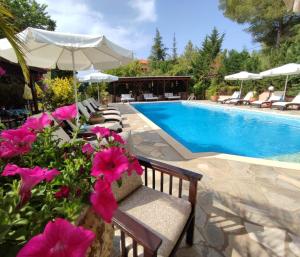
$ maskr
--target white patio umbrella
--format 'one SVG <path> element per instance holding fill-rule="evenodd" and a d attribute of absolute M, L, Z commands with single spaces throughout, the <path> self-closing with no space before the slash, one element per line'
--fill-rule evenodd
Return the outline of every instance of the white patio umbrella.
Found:
<path fill-rule="evenodd" d="M 289 11 L 291 11 L 291 10 L 296 13 L 300 13 L 300 0 L 283 0 L 285 3 Z"/>
<path fill-rule="evenodd" d="M 119 65 L 126 64 L 133 60 L 133 54 L 132 52 L 117 45 L 110 41 L 104 36 L 96 36 L 73 34 L 63 33 L 31 28 L 28 28 L 17 35 L 24 44 L 24 49 L 23 49 L 27 63 L 30 66 L 48 69 L 52 69 L 57 68 L 63 70 L 73 70 L 75 102 L 77 102 L 76 75 L 74 71 L 90 69 L 92 66 L 97 69 L 108 69 L 118 67 Z M 12 62 L 18 63 L 15 53 L 7 39 L 0 39 L 0 56 Z"/>
<path fill-rule="evenodd" d="M 94 72 L 78 78 L 80 82 L 88 82 L 92 83 L 109 82 L 117 81 L 118 79 L 118 77 L 113 75 L 107 74 L 100 72 Z M 98 102 L 100 99 L 100 94 L 99 85 L 98 88 Z"/>
<path fill-rule="evenodd" d="M 287 86 L 289 78 L 292 75 L 300 74 L 300 64 L 290 63 L 276 68 L 270 69 L 260 73 L 261 76 L 266 77 L 285 76 L 286 76 L 286 78 L 284 90 L 284 97 L 283 95 L 284 99 L 286 95 Z"/>
<path fill-rule="evenodd" d="M 225 76 L 225 80 L 230 80 L 241 81 L 240 92 L 240 96 L 242 92 L 243 82 L 243 81 L 252 80 L 262 79 L 262 76 L 258 75 L 260 74 L 250 73 L 246 71 L 243 71 L 235 74 Z"/>

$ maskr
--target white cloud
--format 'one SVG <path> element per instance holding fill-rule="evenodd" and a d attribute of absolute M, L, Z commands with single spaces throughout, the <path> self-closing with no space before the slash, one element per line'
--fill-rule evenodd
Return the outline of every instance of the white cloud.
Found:
<path fill-rule="evenodd" d="M 74 33 L 97 35 L 105 35 L 109 39 L 117 44 L 134 51 L 137 51 L 148 48 L 151 43 L 151 39 L 149 36 L 145 35 L 132 25 L 130 26 L 125 26 L 124 24 L 117 26 L 113 26 L 107 22 L 103 14 L 97 10 L 93 10 L 86 2 L 85 0 L 79 0 L 75 1 L 71 0 L 38 0 L 38 2 L 47 4 L 48 6 L 47 10 L 50 15 L 56 22 L 57 26 L 56 31 L 60 31 Z"/>
<path fill-rule="evenodd" d="M 138 15 L 136 19 L 138 21 L 147 21 L 154 22 L 157 20 L 156 7 L 156 0 L 130 0 L 129 3 L 130 6 L 138 12 Z"/>

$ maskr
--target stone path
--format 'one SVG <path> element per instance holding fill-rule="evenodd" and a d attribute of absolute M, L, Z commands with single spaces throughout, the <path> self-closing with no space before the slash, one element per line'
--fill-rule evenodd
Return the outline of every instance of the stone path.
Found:
<path fill-rule="evenodd" d="M 163 161 L 198 172 L 204 175 L 198 190 L 198 201 L 196 215 L 195 243 L 193 247 L 188 247 L 183 244 L 177 253 L 176 257 L 199 256 L 217 257 L 221 256 L 236 257 L 241 256 L 254 257 L 263 256 L 291 257 L 300 256 L 300 171 L 239 162 L 230 160 L 224 160 L 213 157 L 203 157 L 190 160 L 185 160 L 152 129 L 126 104 L 118 105 L 124 117 L 125 130 L 131 130 L 136 153 Z"/>

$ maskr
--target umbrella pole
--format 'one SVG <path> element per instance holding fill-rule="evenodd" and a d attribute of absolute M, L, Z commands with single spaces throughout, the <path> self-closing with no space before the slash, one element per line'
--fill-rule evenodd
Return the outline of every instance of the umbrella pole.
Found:
<path fill-rule="evenodd" d="M 100 103 L 100 90 L 99 83 L 97 83 L 98 89 L 98 103 Z"/>
<path fill-rule="evenodd" d="M 285 100 L 287 87 L 288 81 L 289 76 L 287 74 L 286 78 L 284 91 L 283 100 Z"/>
<path fill-rule="evenodd" d="M 79 120 L 78 105 L 77 106 L 78 100 L 77 91 L 76 82 L 76 78 L 75 65 L 74 50 L 71 50 L 72 59 L 73 73 L 73 85 L 74 87 L 75 101 L 77 113 L 76 120 L 76 126 L 80 125 L 79 124 Z"/>
<path fill-rule="evenodd" d="M 243 79 L 241 82 L 240 93 L 239 98 L 241 98 L 243 85 Z"/>

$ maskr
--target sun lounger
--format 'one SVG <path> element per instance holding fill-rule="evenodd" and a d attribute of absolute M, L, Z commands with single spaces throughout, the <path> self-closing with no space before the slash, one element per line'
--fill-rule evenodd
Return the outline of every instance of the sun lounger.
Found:
<path fill-rule="evenodd" d="M 228 103 L 237 105 L 240 104 L 248 104 L 250 103 L 250 99 L 253 98 L 254 94 L 253 91 L 250 91 L 250 93 L 249 91 L 243 99 L 233 99 L 227 102 Z"/>
<path fill-rule="evenodd" d="M 147 101 L 156 101 L 154 100 L 158 101 L 158 97 L 152 95 L 154 94 L 150 93 L 147 93 L 149 94 L 143 94 L 144 100 Z"/>
<path fill-rule="evenodd" d="M 223 99 L 219 99 L 218 102 L 223 104 L 226 103 L 228 103 L 226 102 L 232 100 L 236 99 L 240 99 L 240 91 L 235 91 L 232 95 L 231 97 Z"/>
<path fill-rule="evenodd" d="M 100 110 L 98 111 L 105 110 L 118 110 L 118 108 L 111 106 L 101 106 L 93 97 L 88 99 L 87 99 L 95 109 Z"/>
<path fill-rule="evenodd" d="M 178 100 L 182 97 L 179 96 L 172 95 L 174 94 L 172 93 L 164 93 L 164 95 L 165 99 L 170 100 Z"/>
<path fill-rule="evenodd" d="M 122 123 L 122 117 L 121 117 L 117 115 L 102 115 L 101 118 L 97 119 L 93 119 L 95 121 L 92 121 L 92 120 L 93 115 L 90 114 L 84 105 L 80 102 L 77 103 L 78 109 L 80 114 L 84 116 L 87 121 L 87 122 L 94 123 L 94 122 L 99 123 L 97 120 L 102 121 L 104 122 L 99 122 L 101 123 L 109 121 L 116 121 L 120 123 Z"/>
<path fill-rule="evenodd" d="M 283 110 L 285 110 L 289 108 L 287 107 L 293 106 L 297 106 L 299 109 L 300 105 L 300 93 L 290 102 L 276 102 L 272 104 L 271 108 L 277 108 Z"/>
<path fill-rule="evenodd" d="M 121 102 L 124 102 L 122 103 L 127 102 L 135 101 L 135 98 L 132 98 L 131 94 L 121 94 Z"/>
<path fill-rule="evenodd" d="M 264 107 L 270 107 L 274 102 L 278 102 L 282 100 L 283 98 L 284 92 L 282 91 L 274 91 L 268 99 L 264 100 L 260 100 L 252 102 L 251 105 L 257 107 L 261 108 Z"/>
<path fill-rule="evenodd" d="M 119 115 L 120 117 L 120 112 L 116 110 L 96 110 L 91 104 L 88 100 L 84 100 L 83 102 L 82 100 L 82 103 L 89 111 L 91 113 L 99 112 L 104 115 Z"/>

